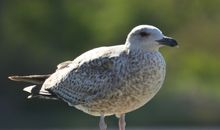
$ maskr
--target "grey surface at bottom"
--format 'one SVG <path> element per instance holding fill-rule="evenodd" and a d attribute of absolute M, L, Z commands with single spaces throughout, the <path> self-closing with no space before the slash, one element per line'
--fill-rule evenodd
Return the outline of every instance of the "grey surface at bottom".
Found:
<path fill-rule="evenodd" d="M 220 127 L 158 127 L 160 128 L 156 127 L 148 127 L 144 128 L 126 128 L 126 130 L 220 130 Z M 37 129 L 18 129 L 14 128 L 16 129 L 0 129 L 1 130 L 99 130 L 99 128 L 77 128 L 79 129 L 75 128 L 64 128 L 66 129 L 58 128 L 53 128 Z M 106 130 L 118 130 L 118 128 L 109 128 Z"/>

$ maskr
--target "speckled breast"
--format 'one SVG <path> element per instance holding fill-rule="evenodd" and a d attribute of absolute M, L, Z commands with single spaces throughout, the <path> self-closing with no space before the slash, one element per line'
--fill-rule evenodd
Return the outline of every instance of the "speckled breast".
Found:
<path fill-rule="evenodd" d="M 124 82 L 122 86 L 113 90 L 103 98 L 85 105 L 81 105 L 75 106 L 79 109 L 89 114 L 93 115 L 98 116 L 101 114 L 107 115 L 111 115 L 115 114 L 118 115 L 132 111 L 144 105 L 145 104 L 158 92 L 162 85 L 165 77 L 165 65 L 166 67 L 164 60 L 162 56 L 159 52 L 149 52 L 139 56 L 139 58 L 131 58 L 127 64 L 127 73 L 130 73 L 123 77 Z"/>

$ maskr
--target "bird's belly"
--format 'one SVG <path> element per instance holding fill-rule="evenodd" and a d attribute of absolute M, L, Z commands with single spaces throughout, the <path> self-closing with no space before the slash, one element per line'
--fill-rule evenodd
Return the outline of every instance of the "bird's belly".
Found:
<path fill-rule="evenodd" d="M 160 88 L 162 84 L 163 83 L 160 83 L 156 85 L 158 86 L 150 87 L 146 87 L 145 89 L 133 90 L 132 93 L 128 93 L 125 91 L 119 91 L 115 93 L 115 94 L 99 100 L 93 102 L 89 104 L 74 106 L 77 108 L 91 115 L 98 116 L 99 116 L 102 114 L 107 115 L 105 116 L 111 115 L 115 115 L 113 114 L 119 115 L 121 114 L 130 112 L 135 110 L 139 108 L 145 104 L 151 99 L 152 99 L 155 94 L 157 93 Z"/>

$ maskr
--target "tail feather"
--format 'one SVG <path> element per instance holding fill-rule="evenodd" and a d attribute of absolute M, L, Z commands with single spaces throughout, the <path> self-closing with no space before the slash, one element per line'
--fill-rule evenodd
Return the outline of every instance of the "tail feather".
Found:
<path fill-rule="evenodd" d="M 34 88 L 38 88 L 38 87 L 36 87 L 36 85 L 29 86 L 24 88 L 23 91 L 28 92 L 28 93 L 32 93 L 32 91 L 34 90 Z M 40 88 L 40 87 L 39 87 Z M 38 92 L 37 92 L 38 93 Z"/>
<path fill-rule="evenodd" d="M 48 90 L 42 89 L 42 85 L 45 81 L 50 75 L 30 75 L 28 76 L 13 76 L 7 77 L 11 80 L 16 81 L 28 82 L 29 83 L 37 84 L 39 85 L 35 85 L 29 86 L 24 88 L 23 91 L 30 93 L 30 96 L 29 94 L 28 99 L 38 97 L 36 98 L 51 99 L 58 99 L 57 96 Z"/>
<path fill-rule="evenodd" d="M 47 75 L 36 75 L 22 76 L 12 76 L 8 77 L 10 80 L 17 81 L 27 82 L 37 84 L 43 84 L 46 79 L 51 75 L 49 74 Z"/>
<path fill-rule="evenodd" d="M 42 86 L 33 85 L 31 86 L 26 87 L 22 90 L 25 91 L 31 94 L 31 95 L 28 96 L 28 99 L 38 97 L 36 98 L 51 99 L 58 99 L 56 95 L 55 95 L 51 92 L 47 90 L 41 89 Z"/>

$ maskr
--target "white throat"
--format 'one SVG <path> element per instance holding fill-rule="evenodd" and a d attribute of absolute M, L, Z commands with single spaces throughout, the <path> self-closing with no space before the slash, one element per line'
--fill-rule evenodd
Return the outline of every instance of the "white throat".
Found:
<path fill-rule="evenodd" d="M 152 51 L 159 51 L 160 46 L 156 45 L 152 43 L 153 44 L 148 44 L 136 41 L 137 42 L 132 42 L 126 41 L 125 46 L 130 50 L 137 50 Z"/>

